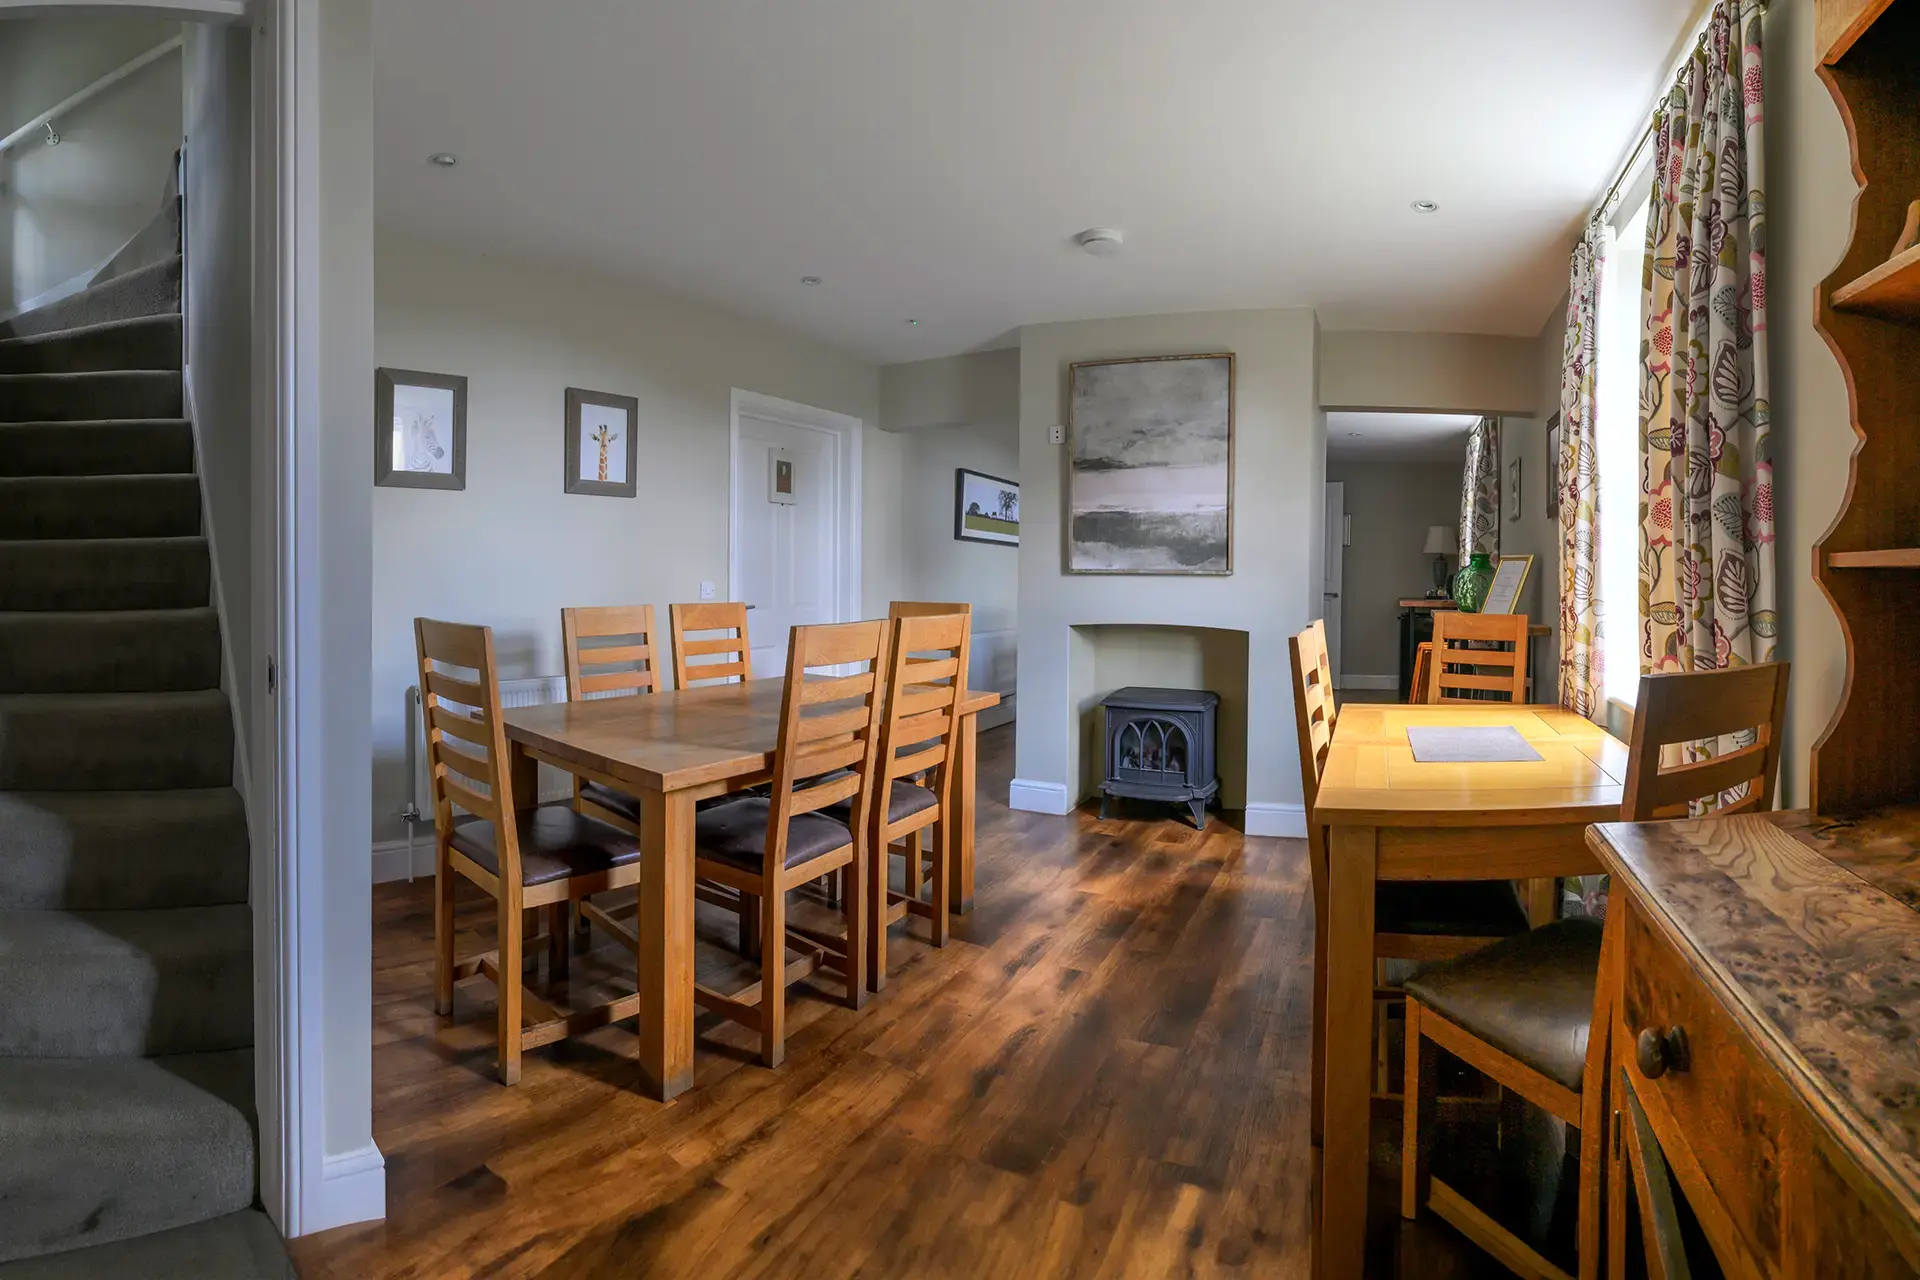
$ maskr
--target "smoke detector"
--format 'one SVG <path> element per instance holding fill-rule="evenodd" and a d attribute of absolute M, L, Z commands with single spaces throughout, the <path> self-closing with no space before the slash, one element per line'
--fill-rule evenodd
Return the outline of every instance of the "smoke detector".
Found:
<path fill-rule="evenodd" d="M 1119 229 L 1104 227 L 1094 227 L 1083 231 L 1074 237 L 1075 242 L 1088 254 L 1100 257 L 1116 256 L 1121 250 L 1124 242 L 1124 235 Z"/>

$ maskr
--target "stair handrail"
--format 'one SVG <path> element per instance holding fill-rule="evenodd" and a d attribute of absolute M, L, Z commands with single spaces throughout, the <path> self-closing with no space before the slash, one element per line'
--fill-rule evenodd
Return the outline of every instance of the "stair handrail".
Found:
<path fill-rule="evenodd" d="M 4 156 L 21 142 L 47 128 L 62 116 L 167 55 L 184 47 L 184 37 L 176 35 L 139 55 L 76 92 L 0 139 L 0 156 Z"/>

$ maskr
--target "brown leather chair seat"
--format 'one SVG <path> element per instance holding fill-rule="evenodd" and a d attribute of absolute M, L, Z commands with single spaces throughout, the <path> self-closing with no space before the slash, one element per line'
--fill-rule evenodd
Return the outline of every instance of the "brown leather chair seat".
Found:
<path fill-rule="evenodd" d="M 1379 881 L 1376 888 L 1375 929 L 1378 933 L 1410 935 L 1503 938 L 1527 931 L 1530 923 L 1513 882 L 1508 880 L 1489 881 Z"/>
<path fill-rule="evenodd" d="M 596 782 L 582 782 L 580 793 L 583 799 L 637 823 L 640 818 L 640 801 L 634 796 Z"/>
<path fill-rule="evenodd" d="M 731 800 L 695 814 L 695 842 L 698 855 L 750 870 L 759 870 L 766 858 L 765 848 L 771 800 L 752 796 Z M 850 828 L 821 811 L 795 815 L 789 818 L 785 865 L 791 867 L 852 843 Z"/>
<path fill-rule="evenodd" d="M 891 786 L 887 819 L 889 824 L 901 821 L 910 816 L 932 808 L 938 803 L 937 796 L 929 789 L 902 779 L 896 779 Z M 851 823 L 852 800 L 845 800 L 821 810 L 842 823 Z"/>
<path fill-rule="evenodd" d="M 523 885 L 530 886 L 601 871 L 638 860 L 640 847 L 634 837 L 605 822 L 578 814 L 567 800 L 545 804 L 520 816 L 518 831 Z M 456 824 L 450 844 L 481 867 L 498 877 L 499 864 L 494 823 L 483 819 L 471 819 Z"/>
<path fill-rule="evenodd" d="M 1564 919 L 1493 944 L 1472 954 L 1423 967 L 1404 984 L 1409 996 L 1469 1034 L 1574 1091 L 1581 1089 L 1600 962 L 1602 925 L 1591 918 Z"/>

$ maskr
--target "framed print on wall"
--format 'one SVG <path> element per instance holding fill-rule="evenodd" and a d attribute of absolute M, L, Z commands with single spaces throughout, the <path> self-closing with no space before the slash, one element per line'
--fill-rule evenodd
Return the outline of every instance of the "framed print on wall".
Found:
<path fill-rule="evenodd" d="M 636 461 L 632 440 L 637 414 L 637 398 L 570 388 L 565 391 L 565 456 L 564 489 L 565 493 L 633 498 L 637 490 Z"/>
<path fill-rule="evenodd" d="M 1522 462 L 1520 457 L 1516 456 L 1508 463 L 1507 474 L 1506 518 L 1509 522 L 1520 520 L 1522 513 Z"/>
<path fill-rule="evenodd" d="M 1078 573 L 1222 575 L 1231 574 L 1235 358 L 1230 353 L 1078 362 L 1071 365 L 1069 400 L 1071 424 L 1067 572 Z"/>
<path fill-rule="evenodd" d="M 955 522 L 954 539 L 1012 546 L 1019 546 L 1019 507 L 1020 485 L 1016 482 L 959 467 L 956 471 Z"/>
<path fill-rule="evenodd" d="M 772 503 L 782 505 L 793 505 L 797 504 L 795 461 L 790 453 L 780 449 L 774 449 L 769 452 L 768 500 Z"/>
<path fill-rule="evenodd" d="M 1546 450 L 1546 483 L 1547 489 L 1545 511 L 1550 518 L 1558 518 L 1560 505 L 1561 462 L 1560 458 L 1561 438 L 1561 415 L 1556 413 L 1548 420 Z"/>
<path fill-rule="evenodd" d="M 467 381 L 466 377 L 382 367 L 375 370 L 375 481 L 378 486 L 455 490 L 465 489 Z"/>

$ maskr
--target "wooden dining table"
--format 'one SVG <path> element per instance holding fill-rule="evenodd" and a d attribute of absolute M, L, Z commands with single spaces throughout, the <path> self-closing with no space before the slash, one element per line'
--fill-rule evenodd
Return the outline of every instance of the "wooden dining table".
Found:
<path fill-rule="evenodd" d="M 536 804 L 538 762 L 617 788 L 640 799 L 642 871 L 638 895 L 638 1032 L 640 1064 L 655 1097 L 671 1100 L 693 1082 L 694 1026 L 695 803 L 767 781 L 771 777 L 785 678 L 769 678 L 623 697 L 515 708 L 504 711 L 514 794 L 525 808 Z M 937 838 L 951 838 L 950 899 L 957 913 L 970 911 L 973 899 L 977 715 L 1000 702 L 994 691 L 970 691 L 960 710 L 963 722 L 957 735 L 951 829 Z"/>
<path fill-rule="evenodd" d="M 1324 1134 L 1315 1273 L 1330 1280 L 1356 1278 L 1364 1274 L 1375 970 L 1373 946 L 1376 881 L 1517 880 L 1529 882 L 1528 914 L 1537 926 L 1557 914 L 1555 878 L 1603 871 L 1583 835 L 1588 824 L 1619 820 L 1628 747 L 1588 720 L 1554 705 L 1346 705 L 1339 712 L 1312 816 L 1328 833 Z M 1419 726 L 1511 726 L 1542 756 L 1537 762 L 1422 763 L 1414 758 L 1406 729 Z"/>

